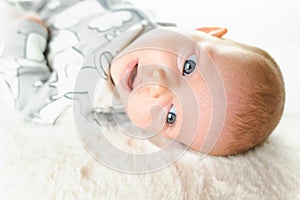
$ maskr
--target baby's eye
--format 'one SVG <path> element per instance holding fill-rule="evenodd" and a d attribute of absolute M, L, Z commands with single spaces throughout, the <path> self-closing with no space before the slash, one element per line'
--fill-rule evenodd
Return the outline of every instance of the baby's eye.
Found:
<path fill-rule="evenodd" d="M 185 76 L 189 75 L 195 70 L 196 66 L 196 55 L 193 55 L 191 56 L 185 61 L 183 66 L 183 70 L 182 74 Z"/>
<path fill-rule="evenodd" d="M 169 125 L 173 125 L 175 123 L 176 119 L 176 111 L 174 106 L 172 104 L 172 106 L 169 112 L 168 112 L 166 121 Z"/>

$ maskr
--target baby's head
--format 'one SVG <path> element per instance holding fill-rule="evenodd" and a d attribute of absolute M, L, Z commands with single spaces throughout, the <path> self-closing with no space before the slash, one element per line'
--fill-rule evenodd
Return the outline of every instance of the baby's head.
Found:
<path fill-rule="evenodd" d="M 279 122 L 283 110 L 284 100 L 284 86 L 281 73 L 277 65 L 271 57 L 263 50 L 222 38 L 227 29 L 211 28 L 202 28 L 192 32 L 180 32 L 176 30 L 154 29 L 146 33 L 137 39 L 123 51 L 113 62 L 111 66 L 111 75 L 129 117 L 136 126 L 149 131 L 157 132 L 161 135 L 181 142 L 196 150 L 213 155 L 229 155 L 243 152 L 259 144 L 266 139 Z"/>

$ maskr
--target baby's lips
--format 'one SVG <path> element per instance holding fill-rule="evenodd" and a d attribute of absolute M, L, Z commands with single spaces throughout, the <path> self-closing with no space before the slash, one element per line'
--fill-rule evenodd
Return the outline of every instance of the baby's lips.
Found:
<path fill-rule="evenodd" d="M 137 64 L 131 71 L 129 76 L 128 78 L 128 82 L 127 80 L 130 89 L 133 90 L 134 88 L 135 81 L 137 76 L 137 66 L 138 68 Z"/>
<path fill-rule="evenodd" d="M 132 91 L 131 90 L 131 89 L 128 84 L 128 80 L 130 76 L 130 73 L 126 73 L 125 76 L 124 74 L 121 80 L 121 84 L 122 88 L 128 92 Z"/>
<path fill-rule="evenodd" d="M 126 65 L 126 66 L 122 74 L 121 73 L 122 84 L 124 88 L 125 89 L 129 91 L 129 93 L 132 89 L 131 80 L 129 80 L 133 74 L 131 73 L 135 72 L 133 70 L 137 67 L 138 63 L 138 61 L 139 60 L 135 59 L 131 61 Z"/>

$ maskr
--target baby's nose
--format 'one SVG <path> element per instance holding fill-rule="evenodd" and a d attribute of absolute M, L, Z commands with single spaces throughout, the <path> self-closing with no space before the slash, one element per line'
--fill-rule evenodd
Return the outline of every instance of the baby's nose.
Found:
<path fill-rule="evenodd" d="M 155 69 L 152 76 L 152 81 L 151 81 L 149 90 L 150 96 L 150 97 L 154 98 L 158 98 L 166 93 L 168 89 L 168 86 L 166 84 L 166 76 L 165 72 L 161 69 Z"/>

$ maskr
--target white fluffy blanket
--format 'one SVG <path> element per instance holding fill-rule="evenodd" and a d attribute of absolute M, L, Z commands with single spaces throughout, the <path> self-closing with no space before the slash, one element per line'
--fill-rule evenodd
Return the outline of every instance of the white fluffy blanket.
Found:
<path fill-rule="evenodd" d="M 65 115 L 64 122 L 52 127 L 44 126 L 27 123 L 14 113 L 7 109 L 0 92 L 0 199 L 121 199 L 282 199 L 300 199 L 300 137 L 298 133 L 299 128 L 300 110 L 297 101 L 300 96 L 296 85 L 299 77 L 295 75 L 299 70 L 297 66 L 300 40 L 293 40 L 300 35 L 300 30 L 294 27 L 292 33 L 280 32 L 278 27 L 287 28 L 284 22 L 276 21 L 277 28 L 270 26 L 275 24 L 269 15 L 275 14 L 280 17 L 291 16 L 288 20 L 299 20 L 298 7 L 297 2 L 289 6 L 283 3 L 274 3 L 275 8 L 270 8 L 269 13 L 265 13 L 265 6 L 271 5 L 261 5 L 261 1 L 252 1 L 240 3 L 240 10 L 219 5 L 224 9 L 215 9 L 218 1 L 202 2 L 202 9 L 195 9 L 199 2 L 190 0 L 185 4 L 191 10 L 183 12 L 178 3 L 174 3 L 174 11 L 169 11 L 172 18 L 182 24 L 187 20 L 183 15 L 194 19 L 186 26 L 195 26 L 198 22 L 193 16 L 198 10 L 199 24 L 222 25 L 228 25 L 234 30 L 231 37 L 243 40 L 250 43 L 255 43 L 269 50 L 282 67 L 286 81 L 287 93 L 287 106 L 281 122 L 270 138 L 262 145 L 244 154 L 228 157 L 206 157 L 200 159 L 199 155 L 193 152 L 188 152 L 176 162 L 168 167 L 156 172 L 137 175 L 123 173 L 112 170 L 96 162 L 81 144 L 70 115 Z M 243 38 L 241 34 L 245 33 L 245 23 L 253 27 L 248 29 L 249 33 Z M 242 15 L 255 7 L 255 12 L 251 11 L 251 16 Z M 1 6 L 1 26 L 5 21 Z M 180 19 L 175 13 L 185 12 Z M 220 19 L 218 23 L 211 19 Z M 263 17 L 269 17 L 268 21 Z M 231 13 L 228 18 L 227 13 Z M 262 31 L 272 31 L 267 33 Z"/>
<path fill-rule="evenodd" d="M 65 121 L 59 125 L 52 127 L 40 126 L 26 123 L 12 113 L 4 112 L 2 108 L 0 120 L 0 199 L 7 199 L 143 199 L 300 199 L 300 170 L 299 149 L 293 148 L 281 141 L 281 134 L 275 135 L 261 146 L 245 154 L 229 157 L 208 157 L 200 159 L 200 156 L 192 152 L 185 153 L 183 157 L 172 165 L 160 171 L 141 175 L 136 175 L 117 172 L 100 164 L 92 158 L 83 147 L 71 121 Z"/>

